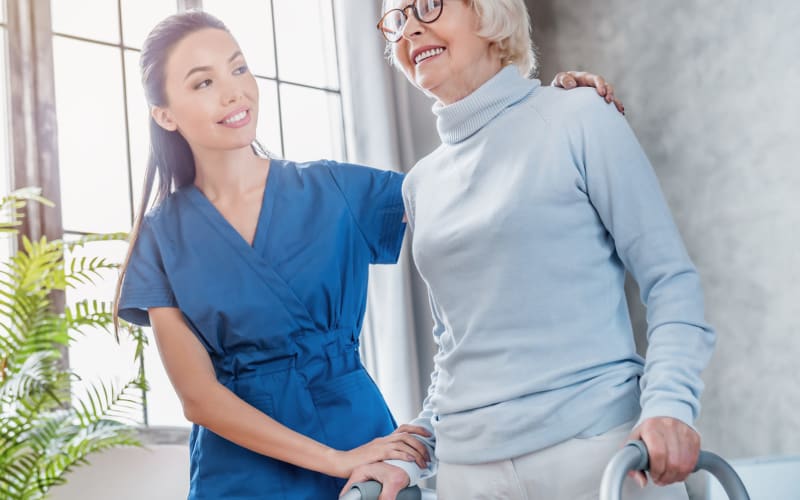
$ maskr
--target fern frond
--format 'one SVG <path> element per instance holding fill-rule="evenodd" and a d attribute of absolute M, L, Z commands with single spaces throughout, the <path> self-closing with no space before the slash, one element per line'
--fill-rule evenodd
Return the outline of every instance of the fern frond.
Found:
<path fill-rule="evenodd" d="M 56 353 L 45 351 L 38 351 L 26 358 L 20 367 L 5 368 L 10 371 L 0 384 L 0 404 L 7 405 L 19 400 L 27 399 L 31 394 L 44 392 L 52 384 L 54 372 L 58 370 L 58 361 L 61 357 Z"/>
<path fill-rule="evenodd" d="M 100 382 L 91 385 L 84 396 L 77 401 L 75 414 L 77 419 L 86 426 L 111 418 L 122 420 L 130 420 L 129 413 L 141 407 L 141 387 L 137 378 L 129 381 L 118 389 L 111 384 Z"/>
<path fill-rule="evenodd" d="M 103 279 L 102 271 L 119 269 L 119 264 L 110 261 L 104 258 L 96 257 L 82 257 L 73 259 L 70 263 L 69 272 L 66 273 L 65 278 L 68 287 L 77 287 L 78 285 L 95 284 L 95 279 Z"/>
<path fill-rule="evenodd" d="M 68 331 L 73 331 L 84 334 L 86 329 L 101 329 L 110 333 L 113 319 L 113 305 L 109 302 L 94 300 L 84 300 L 74 304 L 70 307 L 66 307 L 64 314 L 65 326 Z"/>
<path fill-rule="evenodd" d="M 117 241 L 126 241 L 128 238 L 128 233 L 122 232 L 116 232 L 112 233 L 105 233 L 85 235 L 75 240 L 64 243 L 66 250 L 70 252 L 78 248 L 83 247 L 90 243 L 98 242 Z"/>

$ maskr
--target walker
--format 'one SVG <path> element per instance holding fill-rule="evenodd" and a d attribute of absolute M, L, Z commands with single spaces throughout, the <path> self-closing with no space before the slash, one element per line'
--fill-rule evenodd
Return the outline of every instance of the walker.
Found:
<path fill-rule="evenodd" d="M 338 500 L 377 500 L 382 488 L 381 484 L 375 481 L 368 481 L 370 482 L 357 483 L 344 495 Z M 420 488 L 416 486 L 406 488 L 400 491 L 395 499 L 399 500 L 436 500 L 436 496 L 434 491 Z"/>
<path fill-rule="evenodd" d="M 600 495 L 600 500 L 621 500 L 621 492 L 623 480 L 629 471 L 648 471 L 648 451 L 643 441 L 631 441 L 613 456 L 606 468 L 601 482 Z M 694 472 L 702 469 L 709 472 L 718 479 L 730 500 L 750 500 L 750 497 L 742 481 L 730 464 L 716 454 L 701 449 Z"/>
<path fill-rule="evenodd" d="M 612 457 L 603 474 L 600 490 L 600 500 L 622 500 L 621 493 L 623 481 L 629 471 L 646 471 L 648 467 L 648 454 L 645 444 L 641 441 L 631 441 Z M 739 476 L 727 462 L 716 454 L 706 451 L 701 451 L 695 468 L 695 472 L 701 469 L 708 471 L 718 479 L 730 500 L 750 500 L 750 497 Z M 381 490 L 380 483 L 373 481 L 355 484 L 340 500 L 377 500 Z M 415 486 L 403 490 L 397 495 L 397 500 L 436 500 L 435 492 L 429 490 L 425 490 Z"/>

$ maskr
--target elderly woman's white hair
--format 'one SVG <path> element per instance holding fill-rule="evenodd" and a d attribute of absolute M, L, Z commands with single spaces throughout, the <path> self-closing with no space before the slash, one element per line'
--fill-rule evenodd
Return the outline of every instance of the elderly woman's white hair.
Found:
<path fill-rule="evenodd" d="M 538 70 L 538 63 L 532 41 L 532 31 L 530 17 L 524 0 L 461 0 L 474 9 L 481 22 L 481 28 L 477 34 L 495 43 L 499 49 L 503 66 L 514 64 L 524 76 L 534 76 Z M 383 12 L 408 3 L 408 0 L 383 0 Z M 387 56 L 393 65 L 398 66 L 394 56 L 394 44 L 390 43 L 387 46 Z"/>

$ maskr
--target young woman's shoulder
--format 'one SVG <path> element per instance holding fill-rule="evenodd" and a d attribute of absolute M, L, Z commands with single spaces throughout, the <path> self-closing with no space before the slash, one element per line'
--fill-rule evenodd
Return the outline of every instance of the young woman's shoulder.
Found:
<path fill-rule="evenodd" d="M 145 214 L 142 223 L 152 228 L 160 228 L 173 222 L 177 219 L 183 208 L 189 202 L 188 197 L 188 190 L 197 189 L 190 185 L 181 188 L 171 193 L 163 200 L 154 204 Z"/>
<path fill-rule="evenodd" d="M 359 173 L 381 170 L 373 167 L 357 164 L 326 159 L 304 162 L 284 162 L 293 166 L 298 172 L 313 175 L 330 175 L 331 172 L 336 173 L 347 171 L 351 171 Z"/>
<path fill-rule="evenodd" d="M 322 183 L 333 182 L 341 187 L 341 184 L 349 184 L 350 182 L 385 176 L 402 178 L 403 174 L 383 169 L 357 164 L 324 159 L 308 162 L 285 162 L 284 169 L 288 170 L 288 174 L 302 179 L 306 182 L 318 182 Z"/>

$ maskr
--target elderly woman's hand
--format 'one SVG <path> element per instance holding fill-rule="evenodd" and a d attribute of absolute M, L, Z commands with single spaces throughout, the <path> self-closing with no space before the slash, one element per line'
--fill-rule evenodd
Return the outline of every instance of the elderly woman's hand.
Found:
<path fill-rule="evenodd" d="M 686 424 L 676 419 L 668 417 L 654 417 L 645 420 L 630 433 L 628 440 L 642 440 L 646 444 L 649 455 L 649 465 L 650 477 L 656 485 L 662 486 L 682 481 L 693 471 L 697 461 L 700 449 L 700 436 L 696 431 Z M 628 473 L 643 487 L 647 484 L 647 478 L 643 472 Z"/>
<path fill-rule="evenodd" d="M 554 78 L 550 85 L 567 89 L 571 89 L 576 87 L 594 87 L 599 95 L 605 98 L 606 102 L 610 103 L 613 101 L 619 112 L 624 114 L 624 106 L 620 100 L 614 95 L 614 87 L 601 76 L 586 72 L 578 71 L 568 71 L 564 72 L 559 72 Z"/>

